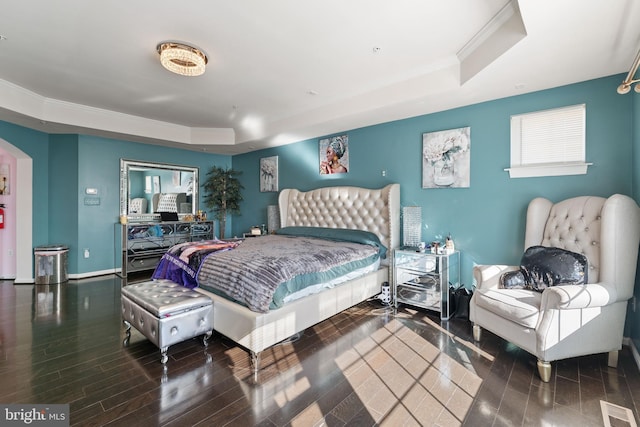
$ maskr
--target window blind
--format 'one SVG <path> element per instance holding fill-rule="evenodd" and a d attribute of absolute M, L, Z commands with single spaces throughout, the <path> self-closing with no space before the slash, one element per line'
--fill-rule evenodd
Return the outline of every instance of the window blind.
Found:
<path fill-rule="evenodd" d="M 510 173 L 516 177 L 571 174 L 575 172 L 568 169 L 564 173 L 559 168 L 574 165 L 581 165 L 582 173 L 586 173 L 585 163 L 586 155 L 586 104 L 581 104 L 560 108 L 511 116 L 511 164 Z M 529 172 L 521 171 L 513 173 L 513 169 L 529 169 Z M 547 168 L 547 173 L 539 168 Z"/>

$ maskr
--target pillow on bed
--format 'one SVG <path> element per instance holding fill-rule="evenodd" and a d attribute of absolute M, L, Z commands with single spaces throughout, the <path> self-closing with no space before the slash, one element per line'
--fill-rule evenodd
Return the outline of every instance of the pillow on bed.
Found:
<path fill-rule="evenodd" d="M 370 245 L 378 247 L 380 257 L 385 259 L 387 249 L 380 241 L 377 235 L 367 231 L 354 229 L 315 227 L 291 226 L 293 227 L 285 227 L 277 230 L 275 234 L 297 236 L 302 236 L 320 238 L 337 241 L 345 241 Z"/>
<path fill-rule="evenodd" d="M 588 261 L 585 255 L 555 247 L 533 246 L 526 250 L 521 260 L 519 271 L 508 272 L 503 274 L 500 278 L 501 287 L 512 289 L 530 289 L 541 292 L 548 287 L 562 285 L 579 285 L 588 283 Z"/>

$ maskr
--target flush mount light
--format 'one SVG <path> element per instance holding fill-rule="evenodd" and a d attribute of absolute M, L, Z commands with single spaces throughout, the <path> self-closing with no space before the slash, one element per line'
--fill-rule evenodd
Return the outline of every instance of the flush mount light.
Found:
<path fill-rule="evenodd" d="M 205 67 L 208 61 L 206 54 L 198 48 L 177 42 L 162 42 L 157 45 L 157 50 L 160 55 L 161 64 L 168 70 L 177 74 L 188 76 L 199 76 L 205 72 Z"/>

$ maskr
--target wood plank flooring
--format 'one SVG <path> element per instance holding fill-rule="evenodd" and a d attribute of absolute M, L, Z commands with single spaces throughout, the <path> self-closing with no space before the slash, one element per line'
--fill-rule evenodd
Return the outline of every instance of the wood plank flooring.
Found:
<path fill-rule="evenodd" d="M 572 359 L 554 364 L 552 380 L 546 384 L 540 381 L 535 370 L 535 358 L 486 331 L 479 346 L 472 341 L 470 323 L 459 319 L 441 322 L 435 313 L 401 307 L 396 315 L 376 301 L 364 303 L 308 329 L 299 337 L 263 352 L 262 369 L 255 377 L 250 370 L 248 353 L 217 333 L 206 349 L 198 338 L 170 347 L 166 369 L 159 362 L 159 350 L 134 329 L 129 346 L 123 347 L 124 332 L 121 321 L 120 294 L 122 280 L 112 275 L 55 285 L 17 285 L 0 281 L 0 403 L 70 403 L 71 425 L 86 426 L 317 426 L 429 425 L 502 426 L 603 426 L 600 399 L 632 410 L 637 424 L 640 399 L 640 374 L 628 347 L 621 350 L 618 370 L 606 367 L 606 354 Z M 612 426 L 630 425 L 612 418 Z"/>

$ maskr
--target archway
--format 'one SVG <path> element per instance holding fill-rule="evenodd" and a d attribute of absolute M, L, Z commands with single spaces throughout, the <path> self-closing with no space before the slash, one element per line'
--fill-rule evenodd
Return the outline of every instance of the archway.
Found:
<path fill-rule="evenodd" d="M 33 191 L 33 181 L 32 158 L 5 140 L 0 137 L 0 147 L 16 158 L 16 178 L 15 183 L 12 187 L 16 192 L 16 248 L 15 252 L 16 266 L 16 277 L 14 283 L 33 283 L 33 259 L 32 248 L 33 240 L 32 231 L 33 205 L 32 201 Z"/>

